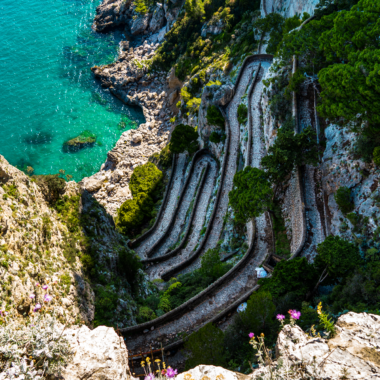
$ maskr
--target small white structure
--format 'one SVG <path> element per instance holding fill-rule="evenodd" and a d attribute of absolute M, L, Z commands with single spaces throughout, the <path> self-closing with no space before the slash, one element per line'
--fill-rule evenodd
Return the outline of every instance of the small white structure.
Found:
<path fill-rule="evenodd" d="M 264 268 L 257 268 L 255 269 L 257 273 L 257 278 L 263 278 L 267 277 L 267 273 Z"/>
<path fill-rule="evenodd" d="M 240 304 L 237 309 L 237 313 L 238 311 L 239 313 L 245 311 L 246 307 L 247 309 L 247 304 L 245 301 L 244 303 Z"/>

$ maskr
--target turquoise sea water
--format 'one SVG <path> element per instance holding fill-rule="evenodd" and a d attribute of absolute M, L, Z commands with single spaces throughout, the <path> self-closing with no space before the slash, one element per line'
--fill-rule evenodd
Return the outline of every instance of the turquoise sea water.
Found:
<path fill-rule="evenodd" d="M 12 0 L 0 0 L 0 153 L 12 164 L 25 170 L 27 166 L 33 167 L 36 174 L 45 174 L 56 173 L 62 168 L 77 181 L 98 171 L 101 165 L 105 161 L 107 152 L 113 147 L 123 131 L 135 127 L 144 120 L 141 110 L 124 105 L 100 87 L 93 77 L 90 68 L 94 65 L 111 63 L 117 55 L 118 43 L 122 37 L 120 32 L 103 35 L 95 33 L 90 29 L 96 8 L 101 0 L 24 0 L 20 2 Z M 78 135 L 87 129 L 97 135 L 97 144 L 74 153 L 67 153 L 62 150 L 62 145 L 65 141 Z"/>

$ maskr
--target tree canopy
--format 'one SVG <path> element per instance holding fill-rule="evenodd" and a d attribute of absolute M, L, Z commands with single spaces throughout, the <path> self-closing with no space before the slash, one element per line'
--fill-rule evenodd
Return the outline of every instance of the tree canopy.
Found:
<path fill-rule="evenodd" d="M 263 212 L 271 210 L 273 205 L 272 199 L 273 197 L 273 191 L 271 185 L 265 172 L 257 168 L 247 167 L 243 170 L 238 172 L 234 175 L 233 184 L 233 190 L 230 191 L 229 198 L 230 203 L 234 210 L 236 222 L 246 223 L 251 218 L 260 216 Z"/>
<path fill-rule="evenodd" d="M 323 242 L 318 245 L 317 250 L 318 254 L 315 259 L 315 267 L 321 272 L 325 270 L 329 277 L 330 281 L 333 281 L 337 279 L 348 275 L 360 264 L 362 260 L 357 246 L 354 244 L 337 236 L 329 235 Z"/>
<path fill-rule="evenodd" d="M 277 138 L 272 146 L 268 150 L 268 155 L 264 157 L 261 162 L 262 167 L 266 170 L 269 177 L 273 182 L 282 182 L 289 176 L 296 166 L 307 164 L 316 165 L 318 162 L 318 150 L 315 137 L 316 137 L 314 130 L 310 127 L 307 128 L 300 133 L 296 135 L 293 129 L 283 127 L 278 130 Z"/>
<path fill-rule="evenodd" d="M 182 153 L 187 150 L 189 154 L 195 153 L 198 148 L 198 141 L 197 143 L 198 134 L 196 130 L 192 127 L 188 125 L 180 124 L 177 125 L 172 133 L 169 148 L 172 153 Z"/>

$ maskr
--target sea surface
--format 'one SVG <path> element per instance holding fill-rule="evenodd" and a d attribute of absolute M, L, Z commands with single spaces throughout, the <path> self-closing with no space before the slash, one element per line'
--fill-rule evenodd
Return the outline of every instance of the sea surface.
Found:
<path fill-rule="evenodd" d="M 101 165 L 105 161 L 107 152 L 113 148 L 121 134 L 128 129 L 135 128 L 144 121 L 142 111 L 122 104 L 96 82 L 90 70 L 91 66 L 112 63 L 116 57 L 120 40 L 125 39 L 121 32 L 106 34 L 97 34 L 92 31 L 91 26 L 99 0 L 25 0 L 21 1 L 7 0 L 0 0 L 0 153 L 12 164 L 25 171 L 29 168 L 35 174 L 55 174 L 62 169 L 77 181 L 98 171 Z M 64 142 L 79 135 L 82 131 L 90 131 L 98 137 L 95 145 L 73 153 L 63 151 Z"/>

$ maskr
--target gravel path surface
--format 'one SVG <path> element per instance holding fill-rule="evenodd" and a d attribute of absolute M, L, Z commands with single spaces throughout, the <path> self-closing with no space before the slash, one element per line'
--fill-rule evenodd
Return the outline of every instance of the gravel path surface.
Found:
<path fill-rule="evenodd" d="M 193 221 L 190 227 L 191 231 L 189 238 L 188 236 L 186 247 L 180 250 L 177 255 L 161 263 L 148 267 L 146 271 L 151 279 L 159 278 L 162 273 L 172 267 L 177 265 L 186 259 L 194 250 L 202 238 L 200 235 L 206 215 L 208 205 L 212 195 L 215 181 L 218 175 L 218 166 L 215 160 L 208 156 L 205 157 L 209 163 L 209 168 L 206 176 L 205 183 L 201 191 L 201 195 L 196 205 L 194 203 L 195 213 Z"/>
<path fill-rule="evenodd" d="M 202 172 L 206 165 L 205 163 L 213 159 L 208 155 L 202 155 L 197 161 L 194 165 L 194 170 L 191 175 L 191 178 L 187 187 L 183 189 L 184 193 L 183 197 L 176 212 L 174 222 L 170 228 L 167 236 L 154 248 L 154 253 L 150 256 L 152 257 L 162 256 L 172 250 L 169 248 L 176 243 L 182 231 L 185 224 L 186 215 L 189 209 L 192 200 L 196 194 L 196 189 L 198 185 Z"/>
<path fill-rule="evenodd" d="M 271 245 L 271 233 L 269 220 L 264 217 L 256 219 L 256 235 L 255 240 L 252 244 L 253 248 L 246 257 L 246 260 L 233 275 L 222 281 L 207 294 L 199 298 L 199 303 L 194 303 L 192 307 L 186 308 L 169 318 L 162 319 L 157 325 L 152 320 L 142 333 L 138 329 L 130 331 L 123 331 L 128 348 L 131 354 L 144 350 L 159 348 L 161 343 L 165 346 L 181 338 L 180 333 L 185 332 L 190 333 L 206 322 L 220 313 L 254 287 L 257 282 L 255 268 L 262 264 L 268 253 L 268 249 Z M 218 214 L 215 222 L 214 235 L 208 240 L 213 241 L 213 245 L 208 241 L 204 250 L 215 247 L 223 224 L 223 217 L 226 211 L 228 203 L 228 192 L 232 186 L 232 180 L 235 172 L 239 147 L 239 127 L 236 115 L 236 111 L 251 77 L 255 63 L 247 65 L 234 98 L 228 108 L 228 115 L 231 127 L 231 143 L 227 166 L 228 174 L 223 184 L 223 199 L 218 206 Z M 255 129 L 260 127 L 260 123 L 254 122 L 251 127 Z M 259 146 L 256 137 L 253 141 L 255 147 Z M 258 88 L 256 96 L 260 96 L 262 89 Z M 260 134 L 255 130 L 255 136 L 260 139 Z M 256 152 L 252 152 L 254 158 L 259 156 Z M 224 209 L 224 213 L 219 212 Z"/>
<path fill-rule="evenodd" d="M 180 154 L 178 158 L 174 176 L 171 188 L 169 191 L 169 198 L 167 204 L 160 220 L 155 229 L 155 231 L 142 242 L 140 244 L 135 250 L 141 258 L 144 258 L 146 253 L 153 245 L 163 234 L 166 230 L 174 211 L 177 203 L 177 200 L 185 180 L 186 160 L 186 154 Z"/>
<path fill-rule="evenodd" d="M 323 242 L 326 236 L 324 217 L 323 198 L 321 176 L 319 168 L 307 165 L 302 172 L 302 181 L 303 185 L 305 202 L 307 231 L 306 242 L 301 252 L 301 256 L 307 257 L 309 260 L 313 260 L 317 253 L 316 248 L 319 243 Z M 316 125 L 314 103 L 314 92 L 311 86 L 302 89 L 302 92 L 298 98 L 299 114 L 299 127 L 300 131 L 311 125 L 317 131 Z"/>
<path fill-rule="evenodd" d="M 228 194 L 232 189 L 234 175 L 237 169 L 237 160 L 239 153 L 240 127 L 237 118 L 237 109 L 246 90 L 251 80 L 255 65 L 258 65 L 255 62 L 248 64 L 240 81 L 234 97 L 227 107 L 227 115 L 230 125 L 230 141 L 227 160 L 225 180 L 221 185 L 222 187 L 222 194 L 219 202 L 217 206 L 217 212 L 212 227 L 212 229 L 204 246 L 201 255 L 188 266 L 178 273 L 188 273 L 200 267 L 202 255 L 210 248 L 215 248 L 220 238 L 223 227 L 223 219 L 227 212 L 229 200 Z"/>

